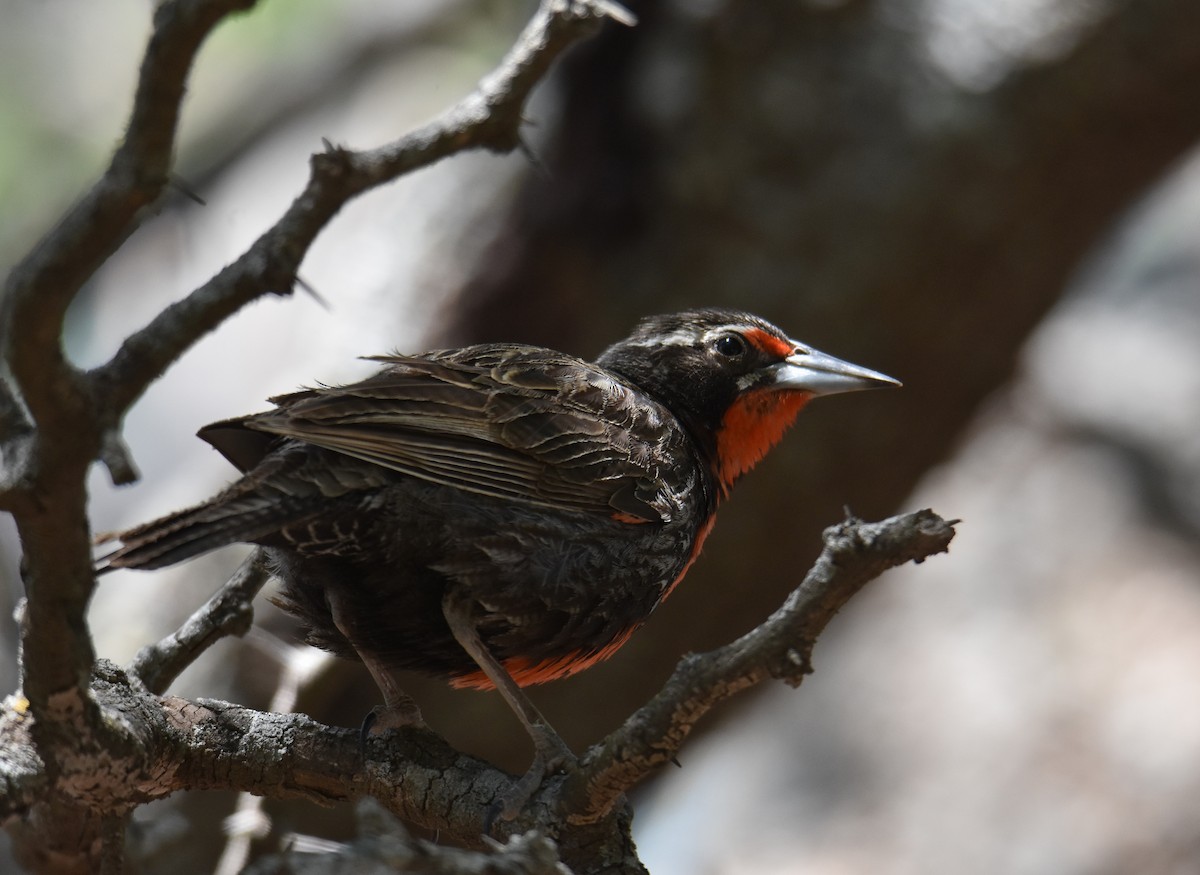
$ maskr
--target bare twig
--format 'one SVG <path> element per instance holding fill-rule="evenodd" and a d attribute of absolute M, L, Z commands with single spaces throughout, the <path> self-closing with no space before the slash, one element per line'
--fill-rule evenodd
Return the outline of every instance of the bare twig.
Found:
<path fill-rule="evenodd" d="M 463 25 L 464 20 L 478 12 L 478 4 L 472 0 L 442 0 L 436 4 L 413 4 L 410 13 L 399 19 L 387 19 L 378 27 L 341 34 L 323 46 L 319 56 L 309 53 L 266 70 L 233 96 L 228 111 L 195 139 L 181 159 L 181 170 L 189 185 L 201 189 L 271 135 L 315 107 L 340 100 L 354 91 L 372 68 L 420 47 L 443 42 Z"/>
<path fill-rule="evenodd" d="M 110 478 L 114 485 L 127 485 L 135 482 L 140 478 L 128 446 L 119 431 L 115 429 L 107 429 L 102 432 L 99 459 L 109 472 Z"/>
<path fill-rule="evenodd" d="M 269 577 L 265 555 L 261 549 L 256 549 L 241 565 L 229 580 L 175 632 L 153 645 L 147 645 L 138 651 L 129 668 L 130 673 L 138 677 L 151 693 L 162 694 L 181 672 L 190 665 L 206 650 L 222 638 L 231 635 L 241 636 L 250 629 L 253 618 L 253 600 Z"/>
<path fill-rule="evenodd" d="M 480 148 L 504 152 L 518 147 L 523 108 L 534 87 L 561 53 L 572 44 L 595 30 L 606 17 L 626 20 L 619 7 L 601 0 L 544 0 L 508 55 L 467 97 L 429 123 L 394 142 L 376 149 L 356 152 L 327 144 L 326 151 L 312 156 L 309 183 L 282 217 L 239 259 L 128 338 L 111 361 L 91 373 L 97 397 L 105 399 L 105 422 L 116 422 L 154 380 L 189 347 L 240 308 L 265 294 L 289 294 L 301 263 L 316 236 L 348 201 L 368 190 L 461 151 Z"/>
<path fill-rule="evenodd" d="M 137 227 L 146 208 L 157 200 L 166 185 L 186 79 L 197 51 L 212 29 L 229 13 L 250 8 L 256 0 L 174 0 L 160 4 L 155 14 L 154 27 L 143 61 L 127 133 L 103 176 L 13 270 L 7 283 L 2 324 L 3 346 L 25 403 L 34 422 L 61 421 L 64 395 L 75 395 L 82 389 L 68 376 L 73 370 L 63 357 L 60 342 L 64 312 L 83 284 Z M 75 407 L 83 407 L 85 399 L 75 398 Z"/>
<path fill-rule="evenodd" d="M 861 587 L 889 568 L 946 551 L 954 533 L 953 524 L 926 509 L 873 524 L 851 518 L 824 531 L 825 546 L 817 562 L 785 602 L 767 621 L 732 643 L 709 653 L 689 655 L 680 662 L 664 689 L 607 738 L 587 752 L 579 770 L 567 776 L 558 803 L 571 823 L 587 823 L 606 816 L 622 795 L 654 769 L 672 760 L 697 721 L 720 701 L 774 676 L 796 686 L 811 669 L 810 657 L 818 635 L 838 611 Z"/>

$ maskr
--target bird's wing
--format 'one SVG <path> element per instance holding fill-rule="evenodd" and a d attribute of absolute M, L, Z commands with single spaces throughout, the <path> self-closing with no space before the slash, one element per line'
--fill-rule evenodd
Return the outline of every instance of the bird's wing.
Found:
<path fill-rule="evenodd" d="M 670 413 L 606 371 L 577 359 L 538 348 L 513 345 L 486 345 L 416 357 L 396 356 L 375 357 L 388 366 L 378 374 L 351 386 L 315 388 L 273 399 L 278 409 L 239 421 L 243 427 L 309 443 L 411 476 L 481 494 L 560 509 L 606 513 L 628 522 L 661 522 L 671 518 L 671 490 L 664 481 L 683 457 L 683 433 Z"/>

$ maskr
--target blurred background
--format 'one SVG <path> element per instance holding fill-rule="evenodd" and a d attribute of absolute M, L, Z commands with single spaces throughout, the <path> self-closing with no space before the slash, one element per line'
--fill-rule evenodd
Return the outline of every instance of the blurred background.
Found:
<path fill-rule="evenodd" d="M 591 357 L 645 314 L 704 304 L 744 306 L 824 350 L 902 378 L 904 391 L 822 400 L 736 493 L 686 583 L 610 663 L 534 692 L 549 719 L 578 750 L 601 738 L 660 686 L 681 654 L 721 645 L 761 621 L 798 582 L 845 505 L 868 519 L 924 505 L 963 521 L 949 555 L 891 573 L 860 595 L 817 644 L 814 673 L 798 691 L 776 687 L 739 699 L 708 720 L 672 768 L 634 798 L 638 847 L 652 873 L 1189 873 L 1200 870 L 1200 153 L 1200 4 L 1179 0 L 665 0 L 635 4 L 638 28 L 613 27 L 571 52 L 529 107 L 528 156 L 461 155 L 358 199 L 318 239 L 300 271 L 329 307 L 304 294 L 259 301 L 207 338 L 150 390 L 125 424 L 142 482 L 118 491 L 98 469 L 90 485 L 97 532 L 135 524 L 205 497 L 232 477 L 228 465 L 192 434 L 206 422 L 263 408 L 265 398 L 307 383 L 352 381 L 371 369 L 356 356 L 485 340 L 529 340 Z M 69 315 L 67 348 L 81 366 L 106 361 L 122 338 L 238 256 L 299 192 L 321 138 L 357 149 L 389 141 L 457 100 L 501 57 L 533 9 L 525 2 L 290 0 L 226 22 L 201 54 L 184 113 L 176 170 L 204 207 L 176 192 L 96 277 Z M 0 2 L 0 265 L 10 266 L 101 171 L 123 127 L 152 8 L 147 0 Z M 296 707 L 328 723 L 354 727 L 377 696 L 364 670 L 290 647 L 290 624 L 263 598 L 254 635 L 217 645 L 172 690 L 268 708 L 286 667 L 307 669 Z M 239 801 L 231 794 L 187 794 L 139 810 L 129 837 L 145 873 L 235 865 L 295 834 L 339 840 L 353 834 L 352 812 L 270 801 L 230 829 L 244 840 L 232 851 L 215 838 Z M 245 553 L 234 547 L 170 571 L 106 576 L 91 611 L 98 653 L 119 663 L 172 630 L 228 577 Z M 431 724 L 458 746 L 519 772 L 531 756 L 527 740 L 498 698 L 414 678 L 409 687 Z M 0 683 L 14 690 L 18 546 L 7 519 L 0 522 Z"/>

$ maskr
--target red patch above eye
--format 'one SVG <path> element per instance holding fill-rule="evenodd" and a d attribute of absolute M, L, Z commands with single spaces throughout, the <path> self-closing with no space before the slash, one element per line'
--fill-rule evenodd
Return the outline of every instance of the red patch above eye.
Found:
<path fill-rule="evenodd" d="M 752 328 L 743 332 L 746 339 L 758 349 L 770 355 L 782 359 L 788 357 L 793 351 L 793 344 L 765 330 L 757 328 Z"/>

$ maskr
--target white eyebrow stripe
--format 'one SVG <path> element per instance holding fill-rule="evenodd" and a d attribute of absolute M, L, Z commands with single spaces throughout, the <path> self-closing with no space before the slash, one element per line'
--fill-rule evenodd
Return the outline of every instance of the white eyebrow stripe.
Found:
<path fill-rule="evenodd" d="M 696 344 L 699 339 L 693 331 L 686 329 L 678 329 L 667 334 L 657 335 L 634 341 L 630 340 L 625 341 L 624 345 L 640 347 L 683 346 L 691 346 Z"/>
<path fill-rule="evenodd" d="M 735 333 L 745 338 L 744 326 L 732 324 L 724 324 L 726 325 L 717 326 L 708 330 L 703 334 L 702 339 L 706 344 L 721 336 Z"/>
<path fill-rule="evenodd" d="M 694 328 L 680 328 L 665 334 L 652 336 L 635 340 L 626 340 L 623 345 L 638 347 L 691 346 L 704 345 L 711 342 L 720 336 L 733 333 L 745 336 L 747 326 L 740 323 L 726 323 L 709 328 L 698 335 Z M 788 340 L 789 344 L 796 342 Z"/>

